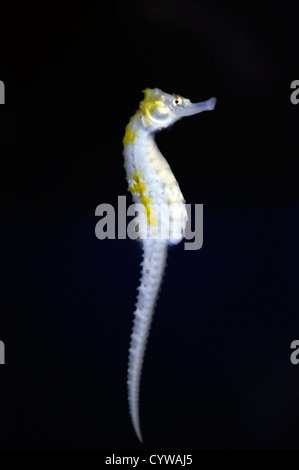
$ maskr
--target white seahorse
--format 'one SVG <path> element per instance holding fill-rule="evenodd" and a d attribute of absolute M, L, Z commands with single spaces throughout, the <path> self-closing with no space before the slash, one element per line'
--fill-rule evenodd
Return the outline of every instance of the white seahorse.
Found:
<path fill-rule="evenodd" d="M 139 396 L 141 372 L 145 350 L 155 306 L 165 267 L 168 245 L 178 243 L 183 239 L 186 224 L 188 219 L 184 199 L 177 182 L 167 162 L 159 150 L 154 139 L 155 132 L 172 124 L 183 117 L 214 109 L 216 101 L 215 97 L 203 102 L 193 103 L 181 96 L 167 94 L 157 88 L 151 89 L 147 88 L 144 92 L 144 98 L 140 103 L 139 108 L 126 127 L 126 131 L 123 140 L 126 175 L 129 186 L 135 204 L 142 204 L 146 216 L 138 222 L 138 234 L 143 246 L 143 258 L 141 279 L 134 317 L 134 322 L 129 352 L 128 373 L 128 396 L 130 415 L 135 432 L 139 440 L 143 441 L 141 433 L 139 415 Z M 167 230 L 162 230 L 167 226 Z"/>

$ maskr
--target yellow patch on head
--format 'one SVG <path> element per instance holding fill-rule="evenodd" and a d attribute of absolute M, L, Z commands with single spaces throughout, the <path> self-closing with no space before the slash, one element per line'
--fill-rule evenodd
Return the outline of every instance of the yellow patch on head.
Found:
<path fill-rule="evenodd" d="M 152 92 L 152 89 L 148 88 L 145 89 L 141 91 L 144 93 L 145 97 L 146 100 Z"/>
<path fill-rule="evenodd" d="M 127 125 L 125 130 L 125 134 L 123 140 L 123 145 L 125 146 L 129 144 L 129 143 L 133 143 L 138 134 L 137 130 L 132 130 L 131 125 L 131 120 Z"/>
<path fill-rule="evenodd" d="M 169 111 L 167 107 L 164 105 L 163 100 L 164 95 L 159 94 L 155 92 L 150 88 L 146 88 L 143 92 L 145 96 L 143 100 L 140 103 L 140 108 L 143 114 L 143 118 L 144 118 L 146 123 L 151 124 L 152 114 L 157 113 L 161 115 L 167 115 Z"/>
<path fill-rule="evenodd" d="M 136 172 L 133 176 L 133 181 L 134 179 L 135 184 L 129 187 L 129 191 L 133 193 L 138 194 L 140 197 L 141 202 L 144 206 L 146 211 L 148 224 L 152 226 L 156 226 L 157 224 L 157 220 L 156 215 L 154 210 L 151 206 L 152 201 L 150 197 L 144 194 L 146 190 L 146 185 L 141 181 L 141 177 L 140 173 Z"/>

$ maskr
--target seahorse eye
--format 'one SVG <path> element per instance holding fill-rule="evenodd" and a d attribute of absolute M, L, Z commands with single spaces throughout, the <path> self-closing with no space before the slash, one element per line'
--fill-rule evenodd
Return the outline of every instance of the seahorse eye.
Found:
<path fill-rule="evenodd" d="M 175 97 L 173 100 L 173 104 L 176 106 L 180 106 L 181 105 L 183 101 L 181 97 L 177 96 L 179 97 Z"/>

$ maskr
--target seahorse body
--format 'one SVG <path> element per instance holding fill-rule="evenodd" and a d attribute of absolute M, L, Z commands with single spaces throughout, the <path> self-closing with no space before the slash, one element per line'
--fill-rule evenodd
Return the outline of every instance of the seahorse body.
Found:
<path fill-rule="evenodd" d="M 139 396 L 141 372 L 145 350 L 155 306 L 165 267 L 168 245 L 178 243 L 183 239 L 185 227 L 188 219 L 184 199 L 177 182 L 167 162 L 159 150 L 154 139 L 155 132 L 172 124 L 182 117 L 213 109 L 216 102 L 215 98 L 199 103 L 191 103 L 190 100 L 177 95 L 171 95 L 163 92 L 157 88 L 151 89 L 147 88 L 144 92 L 144 98 L 140 103 L 139 108 L 126 127 L 126 131 L 123 140 L 126 175 L 130 191 L 136 204 L 141 204 L 144 209 L 144 217 L 139 219 L 138 234 L 143 246 L 143 253 L 142 272 L 134 317 L 134 321 L 129 352 L 128 375 L 127 379 L 129 407 L 132 423 L 138 439 L 142 442 L 139 415 Z"/>

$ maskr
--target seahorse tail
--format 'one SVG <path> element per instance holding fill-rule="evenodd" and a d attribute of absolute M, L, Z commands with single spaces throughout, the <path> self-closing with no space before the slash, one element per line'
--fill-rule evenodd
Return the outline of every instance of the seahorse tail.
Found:
<path fill-rule="evenodd" d="M 165 268 L 167 255 L 167 242 L 164 240 L 143 240 L 143 253 L 142 272 L 134 316 L 134 320 L 129 352 L 128 373 L 127 381 L 128 389 L 128 397 L 131 420 L 136 434 L 139 440 L 143 442 L 140 426 L 139 409 L 139 398 L 141 373 L 146 346 L 155 307 Z"/>

